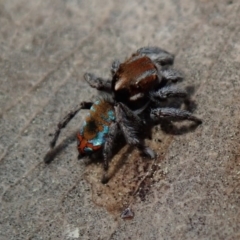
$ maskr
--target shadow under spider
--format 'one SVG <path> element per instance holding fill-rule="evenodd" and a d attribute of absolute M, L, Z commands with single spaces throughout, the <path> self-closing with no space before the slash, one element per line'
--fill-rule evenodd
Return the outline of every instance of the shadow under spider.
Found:
<path fill-rule="evenodd" d="M 79 131 L 76 131 L 74 132 L 63 140 L 63 141 L 52 149 L 49 149 L 45 156 L 44 157 L 44 161 L 46 164 L 50 164 L 55 158 L 58 155 L 66 148 L 72 143 L 77 140 L 76 139 L 77 133 Z"/>
<path fill-rule="evenodd" d="M 159 124 L 162 131 L 167 134 L 176 135 L 181 135 L 185 134 L 189 132 L 193 132 L 199 125 L 198 123 L 193 122 L 187 125 L 178 126 L 174 125 L 174 123 L 170 121 L 164 120 L 162 120 Z"/>

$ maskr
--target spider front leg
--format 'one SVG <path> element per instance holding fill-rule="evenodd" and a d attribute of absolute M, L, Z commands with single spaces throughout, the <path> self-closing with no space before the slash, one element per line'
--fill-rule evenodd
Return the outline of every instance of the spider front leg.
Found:
<path fill-rule="evenodd" d="M 178 121 L 189 120 L 194 122 L 198 124 L 202 124 L 202 120 L 198 118 L 193 115 L 189 111 L 173 108 L 155 108 L 157 109 L 152 109 L 150 113 L 150 118 L 154 121 L 158 121 L 162 119 L 166 119 L 174 121 Z"/>
<path fill-rule="evenodd" d="M 109 93 L 110 91 L 111 93 L 111 87 L 112 81 L 110 80 L 103 79 L 99 77 L 97 77 L 93 74 L 89 73 L 85 73 L 84 76 L 84 78 L 87 82 L 92 88 L 96 88 L 98 90 L 104 91 Z"/>
<path fill-rule="evenodd" d="M 62 129 L 66 127 L 67 125 L 76 114 L 82 109 L 90 109 L 93 104 L 92 102 L 81 102 L 77 107 L 72 110 L 58 123 L 57 128 L 54 134 L 53 134 L 54 136 L 51 142 L 50 143 L 50 147 L 52 150 L 56 144 L 58 138 Z"/>
<path fill-rule="evenodd" d="M 182 81 L 183 79 L 183 74 L 179 71 L 170 67 L 166 66 L 159 69 L 159 73 L 162 78 L 163 78 L 163 82 L 167 83 L 168 82 L 177 83 L 175 82 Z"/>
<path fill-rule="evenodd" d="M 174 55 L 160 48 L 156 47 L 144 47 L 137 50 L 137 52 L 138 54 L 147 56 L 148 57 L 154 62 L 155 62 L 161 65 L 161 66 L 168 65 L 173 65 L 174 61 Z"/>
<path fill-rule="evenodd" d="M 135 146 L 146 155 L 151 158 L 155 158 L 155 154 L 154 151 L 145 145 L 142 139 L 139 138 L 139 134 L 145 127 L 143 124 L 143 122 L 139 116 L 138 116 L 122 103 L 118 103 L 115 107 L 116 117 L 118 123 L 122 131 L 126 141 L 129 145 Z"/>

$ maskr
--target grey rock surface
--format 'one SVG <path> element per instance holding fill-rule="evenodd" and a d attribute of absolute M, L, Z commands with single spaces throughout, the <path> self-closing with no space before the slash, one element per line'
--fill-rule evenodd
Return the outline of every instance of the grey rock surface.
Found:
<path fill-rule="evenodd" d="M 0 149 L 0 239 L 181 239 L 240 239 L 240 135 L 239 131 L 240 73 L 240 2 L 236 0 L 194 0 L 112 1 L 104 0 L 82 1 L 78 0 L 66 1 L 51 1 L 1 0 L 0 5 Z M 113 159 L 110 170 L 112 178 L 106 186 L 100 183 L 102 171 L 101 162 L 87 164 L 83 161 L 78 161 L 74 135 L 86 115 L 86 111 L 81 111 L 63 132 L 59 140 L 59 153 L 50 164 L 44 164 L 43 159 L 48 149 L 48 144 L 59 120 L 73 107 L 83 100 L 94 100 L 99 96 L 96 90 L 90 88 L 83 79 L 84 72 L 90 71 L 103 77 L 108 77 L 111 63 L 116 57 L 122 61 L 138 48 L 150 45 L 159 46 L 176 55 L 175 67 L 185 72 L 185 80 L 181 85 L 193 89 L 192 98 L 197 104 L 194 114 L 203 118 L 203 124 L 195 129 L 182 134 L 177 130 L 171 134 L 163 132 L 158 126 L 153 129 L 153 139 L 146 142 L 158 153 L 158 158 L 154 161 L 143 158 L 137 150 L 124 146 Z M 121 211 L 130 205 L 135 214 L 133 220 L 125 221 L 120 218 Z M 180 128 L 188 123 L 182 123 L 175 125 Z"/>

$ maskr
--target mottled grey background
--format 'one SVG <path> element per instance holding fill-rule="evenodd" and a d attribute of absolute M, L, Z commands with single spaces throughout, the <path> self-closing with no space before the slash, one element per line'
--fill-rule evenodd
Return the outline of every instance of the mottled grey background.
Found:
<path fill-rule="evenodd" d="M 0 239 L 200 239 L 240 239 L 240 142 L 239 138 L 240 66 L 240 2 L 236 0 L 183 0 L 123 1 L 39 0 L 30 1 L 24 0 L 1 1 L 0 6 L 0 139 Z M 187 78 L 181 86 L 194 88 L 192 99 L 198 104 L 194 114 L 203 118 L 203 124 L 194 130 L 183 134 L 162 132 L 159 128 L 153 128 L 153 139 L 147 143 L 158 153 L 158 158 L 153 162 L 140 156 L 138 151 L 125 146 L 112 161 L 112 178 L 108 185 L 102 185 L 100 181 L 102 170 L 100 162 L 87 165 L 82 161 L 77 161 L 76 143 L 71 141 L 73 134 L 80 126 L 87 111 L 80 112 L 61 136 L 59 143 L 63 147 L 52 163 L 48 165 L 43 163 L 43 158 L 48 148 L 48 143 L 59 119 L 70 109 L 82 100 L 95 100 L 97 91 L 89 88 L 82 78 L 84 71 L 92 71 L 101 76 L 109 76 L 109 66 L 116 57 L 122 61 L 139 47 L 149 45 L 161 46 L 176 55 L 175 67 L 182 70 Z M 134 220 L 123 221 L 119 216 L 123 208 L 130 205 L 135 213 Z M 132 197 L 134 189 L 139 193 Z"/>

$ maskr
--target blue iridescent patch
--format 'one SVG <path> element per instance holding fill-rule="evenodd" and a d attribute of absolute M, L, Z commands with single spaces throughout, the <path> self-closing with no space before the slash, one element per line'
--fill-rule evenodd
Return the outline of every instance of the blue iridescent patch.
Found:
<path fill-rule="evenodd" d="M 84 152 L 88 153 L 92 153 L 93 151 L 93 149 L 88 147 L 85 147 L 84 150 Z"/>
<path fill-rule="evenodd" d="M 108 118 L 106 119 L 105 120 L 109 122 L 111 122 L 115 120 L 115 115 L 113 110 L 109 110 L 108 113 Z M 101 117 L 104 118 L 104 117 L 105 116 Z"/>
<path fill-rule="evenodd" d="M 88 142 L 93 144 L 93 146 L 99 146 L 104 144 L 105 142 L 105 136 L 108 132 L 109 131 L 109 127 L 108 126 L 104 126 L 103 129 L 103 131 L 97 133 L 96 137 L 88 141 Z"/>
<path fill-rule="evenodd" d="M 102 131 L 98 131 L 97 129 L 99 129 L 98 127 L 96 128 L 96 133 L 94 138 L 90 140 L 87 140 L 88 143 L 93 145 L 95 147 L 100 147 L 105 143 L 106 139 L 106 135 L 108 134 L 109 130 L 109 124 L 111 124 L 115 119 L 115 114 L 113 109 L 112 111 L 111 107 L 108 111 L 102 114 L 101 115 L 101 119 L 103 119 L 106 123 L 106 125 L 100 125 L 99 121 L 98 123 L 96 122 L 99 127 L 102 126 L 103 130 Z M 85 120 L 83 123 L 83 125 L 80 130 L 80 135 L 83 136 L 87 125 L 87 127 L 91 126 L 89 125 L 91 121 L 89 122 Z M 90 111 L 96 112 L 96 108 L 93 107 L 102 103 L 99 100 L 95 102 L 90 109 Z M 89 146 L 84 148 L 84 152 L 88 153 L 92 153 L 94 150 Z M 91 115 L 89 112 L 88 116 Z"/>

